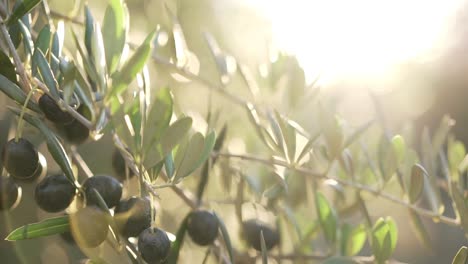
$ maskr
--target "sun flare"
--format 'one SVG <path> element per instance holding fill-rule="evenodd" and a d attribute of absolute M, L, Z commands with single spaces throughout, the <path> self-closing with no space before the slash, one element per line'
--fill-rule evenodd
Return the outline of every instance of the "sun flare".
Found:
<path fill-rule="evenodd" d="M 336 0 L 313 0 L 309 1 L 293 0 L 287 2 L 275 0 L 256 0 L 253 5 L 270 20 L 272 26 L 273 44 L 280 50 L 296 55 L 306 72 L 307 78 L 312 79 L 319 73 L 322 79 L 329 80 L 349 76 L 355 77 L 380 76 L 391 67 L 406 60 L 413 58 L 426 58 L 432 54 L 437 47 L 444 44 L 440 39 L 446 29 L 450 19 L 460 4 L 460 0 L 447 1 L 403 0 L 387 1 L 365 0 L 348 1 Z"/>

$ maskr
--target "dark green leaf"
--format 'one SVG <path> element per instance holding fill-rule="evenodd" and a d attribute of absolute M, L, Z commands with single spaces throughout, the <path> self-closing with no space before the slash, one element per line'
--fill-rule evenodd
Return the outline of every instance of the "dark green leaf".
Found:
<path fill-rule="evenodd" d="M 84 23 L 85 29 L 85 47 L 87 51 L 87 53 L 90 57 L 92 54 L 92 38 L 94 34 L 95 28 L 94 29 L 95 24 L 94 19 L 88 6 L 89 5 L 85 5 L 84 11 L 85 13 L 85 25 Z"/>
<path fill-rule="evenodd" d="M 323 194 L 319 192 L 315 192 L 315 202 L 318 218 L 326 239 L 329 243 L 334 244 L 336 240 L 337 221 L 337 217 L 336 213 L 334 209 Z"/>
<path fill-rule="evenodd" d="M 18 84 L 17 79 L 15 68 L 15 67 L 8 56 L 1 50 L 0 51 L 0 74 L 6 77 L 12 82 L 16 84 Z"/>
<path fill-rule="evenodd" d="M 128 86 L 135 78 L 136 76 L 143 68 L 151 54 L 152 44 L 156 31 L 153 31 L 148 35 L 144 41 L 138 48 L 135 52 L 125 63 L 119 71 L 115 73 L 112 77 L 113 81 L 113 86 L 109 94 L 107 95 L 109 99 L 115 95 L 120 93 L 124 91 Z"/>
<path fill-rule="evenodd" d="M 219 227 L 227 250 L 228 252 L 231 263 L 235 263 L 234 260 L 233 248 L 232 245 L 230 237 L 226 226 L 223 220 L 215 213 L 214 214 L 217 218 L 219 223 Z"/>
<path fill-rule="evenodd" d="M 105 12 L 102 29 L 102 32 L 105 50 L 107 68 L 109 73 L 111 74 L 117 69 L 125 43 L 126 39 L 126 29 L 128 26 L 128 18 L 126 8 L 127 8 L 122 0 L 110 0 Z"/>
<path fill-rule="evenodd" d="M 171 249 L 167 262 L 169 264 L 177 264 L 180 250 L 183 244 L 184 238 L 186 231 L 187 228 L 188 214 L 184 219 L 180 225 L 176 235 L 176 241 L 172 243 L 171 248 Z"/>
<path fill-rule="evenodd" d="M 47 54 L 48 51 L 51 45 L 52 36 L 51 29 L 49 25 L 45 25 L 39 33 L 38 37 L 36 39 L 35 46 L 35 50 L 39 49 L 43 54 Z"/>
<path fill-rule="evenodd" d="M 452 264 L 466 264 L 468 261 L 468 249 L 466 246 L 462 246 L 464 247 L 461 247 L 455 256 L 452 261 Z"/>
<path fill-rule="evenodd" d="M 12 25 L 14 23 L 19 19 L 28 13 L 37 5 L 42 1 L 40 0 L 23 0 L 23 1 L 13 12 L 9 17 L 7 23 L 8 26 Z"/>
<path fill-rule="evenodd" d="M 222 147 L 224 143 L 226 137 L 227 131 L 227 124 L 225 124 L 222 128 L 220 133 L 216 140 L 213 150 L 213 151 L 218 152 Z"/>
<path fill-rule="evenodd" d="M 421 194 L 423 190 L 425 179 L 426 177 L 427 179 L 427 173 L 425 169 L 420 165 L 419 164 L 415 164 L 412 168 L 410 181 L 408 193 L 409 197 L 411 203 L 415 203 L 417 201 Z"/>
<path fill-rule="evenodd" d="M 209 161 L 206 161 L 203 165 L 201 172 L 199 183 L 197 189 L 197 197 L 198 201 L 201 201 L 204 192 L 208 183 L 210 172 L 210 170 Z"/>
<path fill-rule="evenodd" d="M 20 240 L 29 239 L 47 236 L 63 233 L 69 231 L 70 228 L 69 223 L 69 216 L 62 216 L 60 217 L 50 218 L 36 223 L 28 224 L 16 229 L 8 235 L 5 239 L 9 241 L 13 241 Z"/>
<path fill-rule="evenodd" d="M 22 91 L 20 87 L 19 87 L 4 76 L 0 74 L 0 90 L 13 100 L 19 104 L 22 105 L 24 104 L 27 98 L 27 95 Z M 30 109 L 38 113 L 42 112 L 41 111 L 37 104 L 35 103 L 31 100 L 29 100 L 27 106 Z"/>
<path fill-rule="evenodd" d="M 44 55 L 41 50 L 37 49 L 34 51 L 33 61 L 36 61 L 38 67 L 43 80 L 45 84 L 54 98 L 58 98 L 60 97 L 58 89 L 58 85 L 56 80 L 53 74 L 49 64 L 44 56 Z"/>

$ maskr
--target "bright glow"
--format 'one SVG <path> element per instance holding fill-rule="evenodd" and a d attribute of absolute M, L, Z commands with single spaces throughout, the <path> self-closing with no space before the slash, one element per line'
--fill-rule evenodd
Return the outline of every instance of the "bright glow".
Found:
<path fill-rule="evenodd" d="M 448 0 L 444 1 L 428 0 L 395 0 L 391 1 L 365 0 L 292 0 L 288 1 L 270 0 L 247 1 L 271 21 L 274 46 L 291 54 L 296 54 L 301 64 L 305 69 L 308 80 L 312 80 L 319 72 L 322 81 L 349 76 L 358 77 L 362 76 L 375 77 L 380 76 L 391 67 L 405 60 L 416 57 L 421 58 L 427 57 L 435 46 L 440 44 L 440 37 L 446 27 L 447 21 L 460 4 L 461 0 Z"/>

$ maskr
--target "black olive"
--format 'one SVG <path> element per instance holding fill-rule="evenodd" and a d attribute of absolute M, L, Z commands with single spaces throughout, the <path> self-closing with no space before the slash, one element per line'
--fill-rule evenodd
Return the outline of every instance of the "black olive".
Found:
<path fill-rule="evenodd" d="M 34 146 L 27 140 L 23 138 L 19 138 L 16 142 L 14 138 L 6 143 L 2 152 L 2 159 L 5 169 L 9 172 L 12 177 L 24 180 L 30 180 L 36 176 L 39 176 L 39 173 L 36 173 L 39 168 L 39 156 L 37 151 Z"/>
<path fill-rule="evenodd" d="M 191 212 L 188 217 L 187 230 L 190 236 L 195 243 L 202 246 L 205 246 L 213 243 L 216 238 L 218 234 L 218 230 L 219 224 L 217 217 L 212 213 L 208 211 L 204 210 L 197 210 Z"/>
<path fill-rule="evenodd" d="M 112 166 L 117 177 L 120 181 L 124 181 L 126 178 L 126 172 L 128 169 L 128 174 L 129 178 L 133 177 L 134 175 L 133 171 L 127 167 L 125 160 L 121 153 L 118 149 L 115 149 L 112 156 Z"/>
<path fill-rule="evenodd" d="M 77 244 L 81 246 L 87 248 L 91 248 L 99 246 L 106 238 L 108 233 L 108 225 L 107 216 L 105 212 L 98 208 L 94 206 L 88 206 L 79 210 L 75 213 L 70 215 L 70 227 L 72 235 Z"/>
<path fill-rule="evenodd" d="M 11 208 L 15 204 L 17 200 L 21 198 L 20 195 L 19 188 L 13 180 L 12 178 L 4 176 L 0 176 L 0 211 L 3 210 L 7 210 Z"/>
<path fill-rule="evenodd" d="M 88 139 L 90 134 L 90 130 L 84 125 L 76 119 L 72 119 L 74 120 L 68 124 L 67 123 L 64 127 L 65 137 L 67 141 L 76 145 L 82 144 L 83 143 Z M 89 110 L 86 106 L 82 104 L 76 111 L 85 117 L 88 118 L 92 115 L 91 114 Z"/>
<path fill-rule="evenodd" d="M 139 235 L 143 230 L 151 226 L 151 202 L 147 198 L 133 197 L 129 199 L 121 201 L 115 208 L 115 220 L 120 231 L 123 236 L 128 237 L 135 237 Z"/>
<path fill-rule="evenodd" d="M 63 210 L 67 208 L 71 203 L 75 195 L 75 188 L 73 184 L 69 181 L 65 175 L 61 174 L 52 175 L 45 178 L 36 186 L 35 191 L 35 199 L 38 206 L 45 211 L 50 212 L 58 212 Z"/>
<path fill-rule="evenodd" d="M 242 225 L 243 227 L 244 236 L 249 244 L 256 250 L 261 251 L 261 231 L 263 231 L 263 235 L 265 243 L 266 249 L 269 250 L 277 245 L 279 242 L 280 237 L 278 231 L 272 228 L 265 223 L 260 221 L 256 219 L 252 219 L 250 220 L 244 221 Z"/>
<path fill-rule="evenodd" d="M 85 180 L 82 185 L 83 190 L 86 196 L 86 201 L 88 205 L 97 205 L 98 201 L 96 196 L 92 189 L 95 189 L 101 196 L 105 202 L 108 208 L 112 208 L 118 204 L 121 198 L 122 194 L 122 186 L 120 182 L 113 177 L 106 175 L 96 175 Z"/>
<path fill-rule="evenodd" d="M 162 230 L 158 228 L 148 228 L 140 233 L 138 240 L 138 249 L 143 259 L 149 264 L 155 264 L 162 263 L 165 261 L 169 254 L 171 243 L 166 233 Z"/>
<path fill-rule="evenodd" d="M 68 112 L 61 110 L 61 109 L 58 105 L 53 98 L 46 94 L 43 94 L 39 99 L 39 106 L 40 108 L 44 113 L 47 119 L 55 123 L 62 124 L 67 124 L 72 122 L 73 121 L 73 117 Z"/>

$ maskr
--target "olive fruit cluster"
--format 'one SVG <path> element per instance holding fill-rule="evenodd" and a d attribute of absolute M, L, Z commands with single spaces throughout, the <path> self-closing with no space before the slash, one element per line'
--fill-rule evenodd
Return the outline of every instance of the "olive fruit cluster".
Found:
<path fill-rule="evenodd" d="M 269 250 L 276 246 L 279 242 L 280 238 L 278 231 L 267 224 L 259 220 L 255 219 L 250 219 L 242 223 L 243 230 L 243 234 L 248 244 L 258 251 L 261 251 L 261 233 L 263 233 L 266 249 Z"/>

